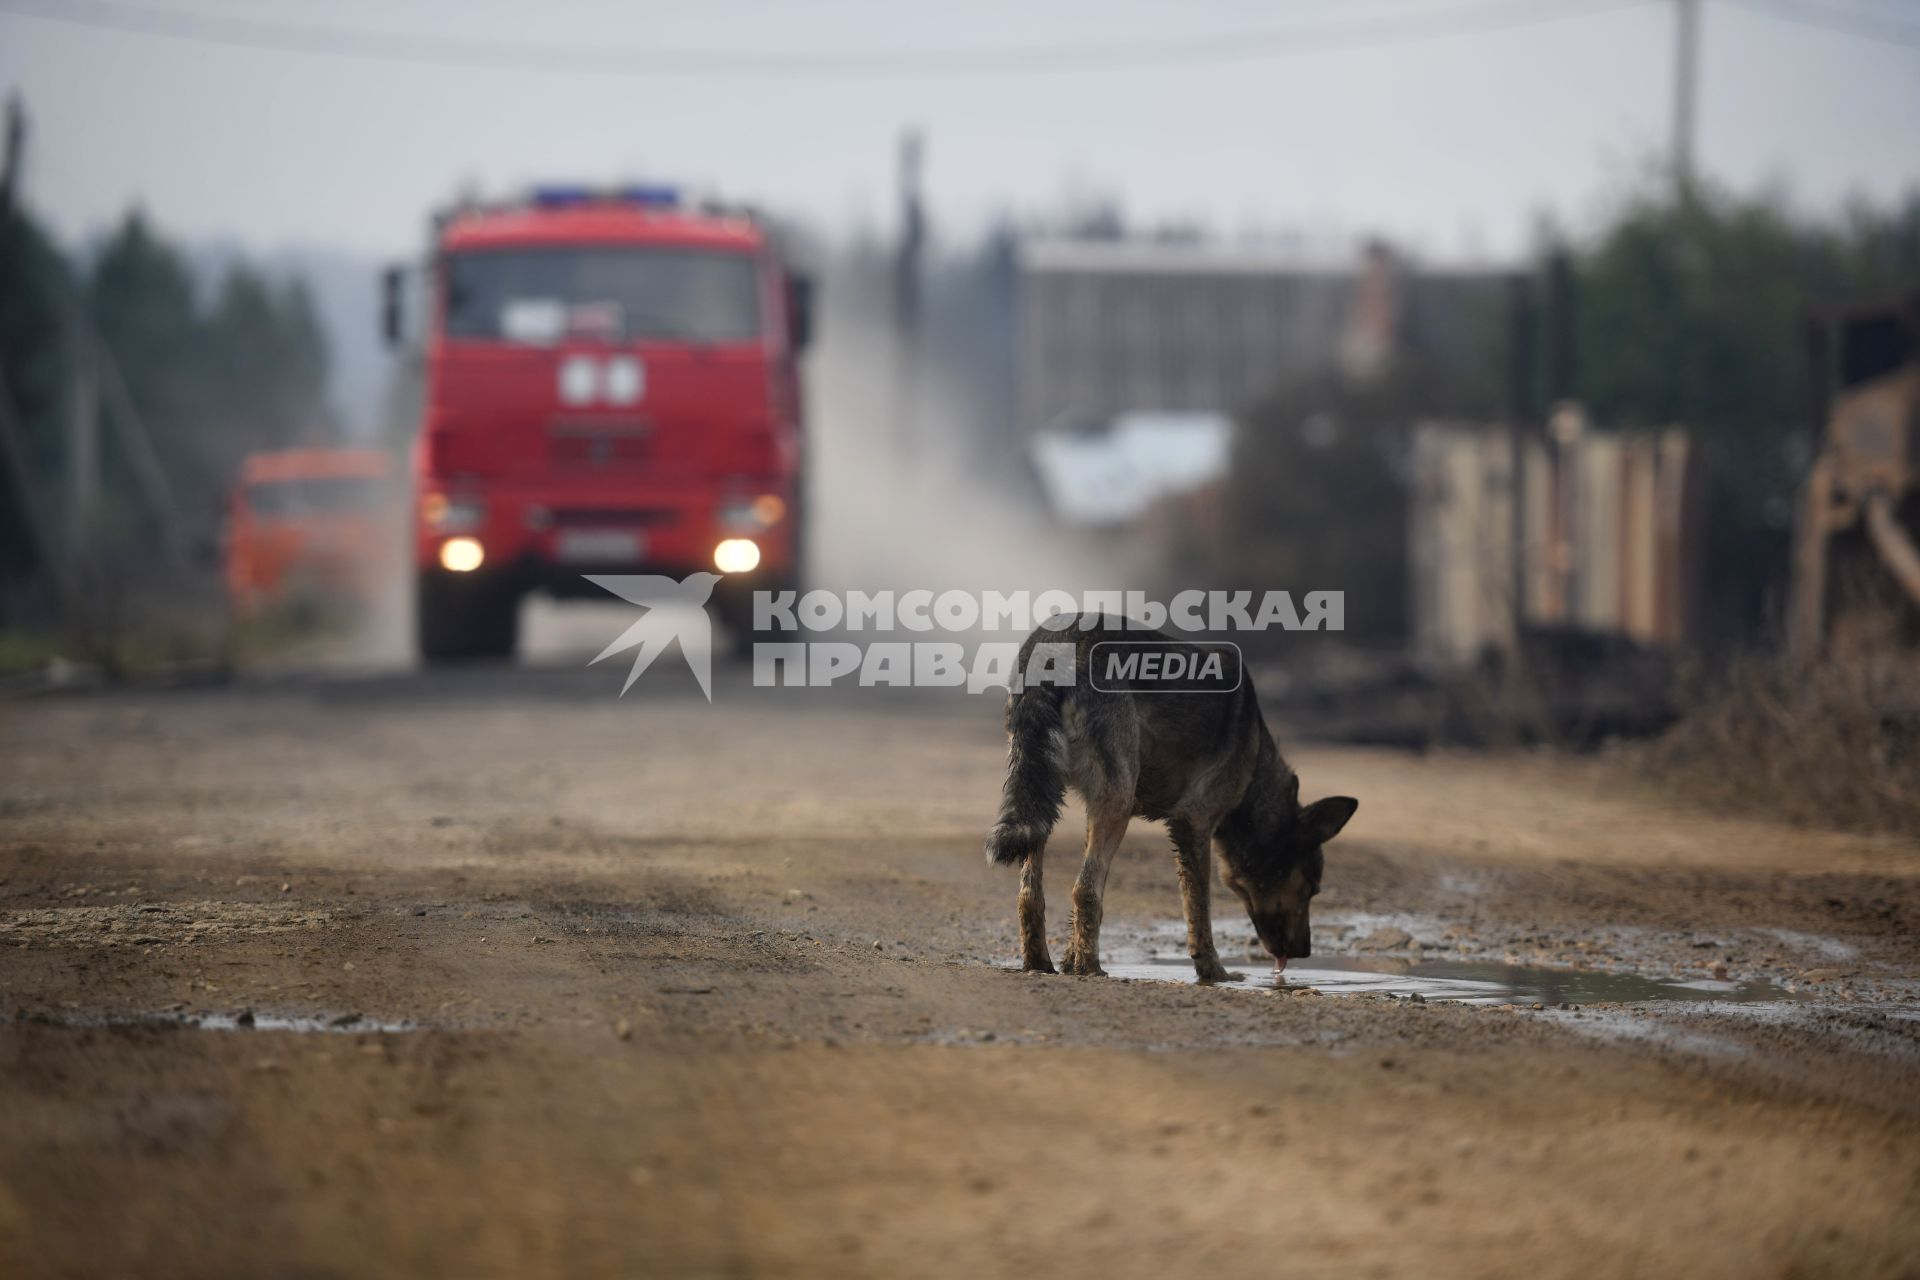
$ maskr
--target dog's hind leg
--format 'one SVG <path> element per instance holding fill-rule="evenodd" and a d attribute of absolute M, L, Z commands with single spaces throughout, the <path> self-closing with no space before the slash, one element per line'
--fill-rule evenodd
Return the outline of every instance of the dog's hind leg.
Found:
<path fill-rule="evenodd" d="M 1126 832 L 1130 816 L 1129 808 L 1122 804 L 1090 810 L 1085 855 L 1072 894 L 1071 937 L 1063 965 L 1065 973 L 1095 976 L 1105 976 L 1099 964 L 1099 936 L 1103 913 L 1103 897 L 1111 862 Z"/>
<path fill-rule="evenodd" d="M 1023 863 L 1018 901 L 1018 914 L 1024 970 L 1051 973 L 1056 971 L 1050 955 L 1046 932 L 1043 874 L 1044 846 L 1027 854 Z"/>
<path fill-rule="evenodd" d="M 1234 978 L 1218 958 L 1210 918 L 1210 893 L 1212 877 L 1212 830 L 1203 830 L 1183 819 L 1175 819 L 1169 824 L 1174 846 L 1187 930 L 1188 951 L 1201 983 L 1230 981 Z"/>

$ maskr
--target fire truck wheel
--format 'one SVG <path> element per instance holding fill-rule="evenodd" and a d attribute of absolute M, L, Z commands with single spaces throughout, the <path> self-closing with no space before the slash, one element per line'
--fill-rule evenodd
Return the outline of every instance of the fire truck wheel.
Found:
<path fill-rule="evenodd" d="M 520 594 L 505 585 L 493 585 L 483 595 L 476 610 L 475 635 L 478 657 L 509 660 L 514 654 L 517 644 Z"/>
<path fill-rule="evenodd" d="M 417 643 L 421 660 L 431 666 L 475 659 L 511 657 L 517 644 L 519 593 L 506 584 L 475 576 L 422 575 L 417 590 Z"/>

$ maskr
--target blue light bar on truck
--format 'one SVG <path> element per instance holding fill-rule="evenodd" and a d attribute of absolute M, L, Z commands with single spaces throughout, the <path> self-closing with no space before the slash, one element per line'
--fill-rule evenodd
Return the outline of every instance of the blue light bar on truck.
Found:
<path fill-rule="evenodd" d="M 676 187 L 657 184 L 639 184 L 612 189 L 562 185 L 536 186 L 530 191 L 529 202 L 537 208 L 556 209 L 596 203 L 630 204 L 644 208 L 669 209 L 679 207 L 681 194 Z"/>
<path fill-rule="evenodd" d="M 535 206 L 545 208 L 558 208 L 587 203 L 595 199 L 595 194 L 590 188 L 578 186 L 543 186 L 533 188 L 530 199 Z"/>
<path fill-rule="evenodd" d="M 680 202 L 680 194 L 677 188 L 659 184 L 642 184 L 621 188 L 619 197 L 629 202 L 652 208 L 676 208 Z"/>

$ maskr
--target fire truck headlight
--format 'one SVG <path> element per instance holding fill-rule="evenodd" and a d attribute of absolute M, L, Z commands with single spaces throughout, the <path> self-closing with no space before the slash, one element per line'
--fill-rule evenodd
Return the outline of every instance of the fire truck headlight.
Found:
<path fill-rule="evenodd" d="M 473 496 L 430 493 L 421 500 L 421 512 L 424 522 L 433 530 L 443 533 L 460 533 L 478 530 L 484 526 L 486 511 L 484 500 Z"/>
<path fill-rule="evenodd" d="M 449 571 L 459 573 L 471 572 L 481 567 L 485 559 L 484 548 L 478 540 L 470 537 L 453 537 L 443 543 L 440 550 L 440 564 Z"/>
<path fill-rule="evenodd" d="M 721 541 L 716 547 L 714 553 L 714 565 L 722 573 L 747 573 L 757 567 L 761 559 L 760 548 L 752 539 L 734 538 Z"/>
<path fill-rule="evenodd" d="M 717 513 L 719 525 L 730 532 L 757 533 L 778 523 L 786 515 L 786 504 L 780 496 L 770 493 L 751 498 L 740 498 L 727 501 L 720 506 Z"/>

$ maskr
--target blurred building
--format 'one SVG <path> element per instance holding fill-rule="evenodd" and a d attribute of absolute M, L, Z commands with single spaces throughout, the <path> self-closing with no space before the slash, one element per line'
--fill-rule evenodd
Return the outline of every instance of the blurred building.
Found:
<path fill-rule="evenodd" d="M 1099 239 L 1030 241 L 1020 246 L 1017 305 L 1019 414 L 1026 433 L 1145 411 L 1234 415 L 1285 380 L 1336 365 L 1361 378 L 1384 366 L 1397 351 L 1414 345 L 1441 361 L 1464 357 L 1472 326 L 1459 323 L 1466 307 L 1496 301 L 1503 277 L 1498 271 L 1411 271 L 1381 244 L 1369 244 L 1355 261 L 1316 260 L 1296 251 L 1184 241 Z"/>
<path fill-rule="evenodd" d="M 1301 267 L 1296 256 L 1207 245 L 1114 240 L 1077 242 L 1045 241 L 1024 245 L 1020 260 L 1019 373 L 1022 424 L 1030 431 L 1061 423 L 1104 421 L 1133 410 L 1231 413 L 1286 375 L 1332 359 L 1352 301 L 1353 281 L 1349 272 Z"/>

